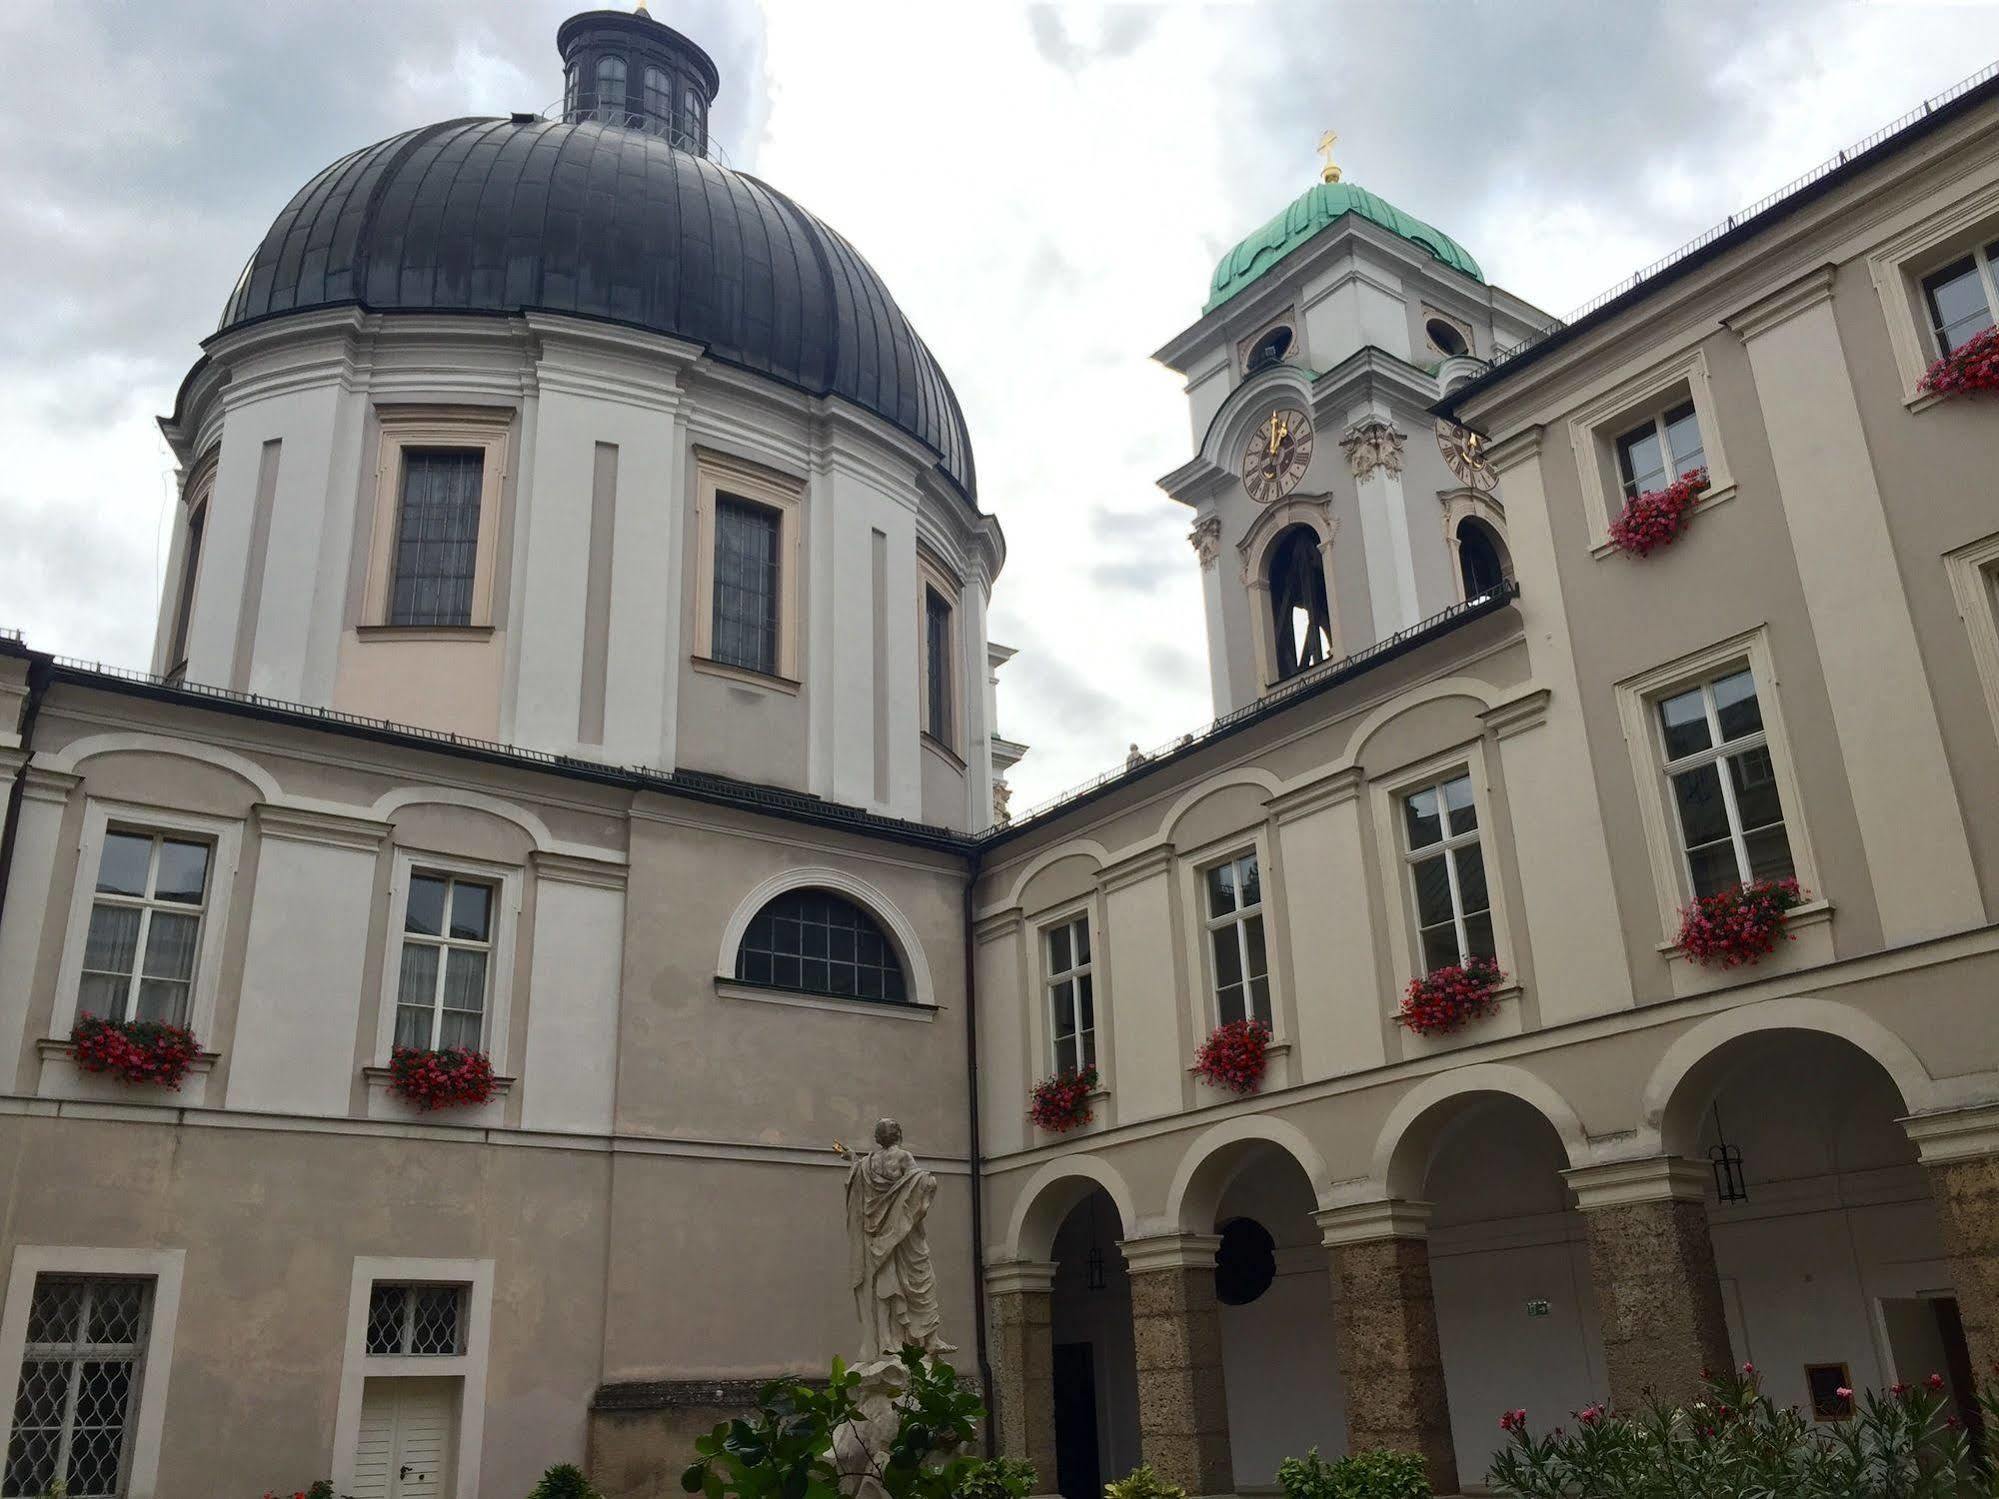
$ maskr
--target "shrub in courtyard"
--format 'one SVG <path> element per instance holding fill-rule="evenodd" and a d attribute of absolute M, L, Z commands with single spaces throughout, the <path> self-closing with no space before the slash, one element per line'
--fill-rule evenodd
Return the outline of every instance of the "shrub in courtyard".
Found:
<path fill-rule="evenodd" d="M 1999 328 L 1991 328 L 1978 333 L 1952 352 L 1931 364 L 1920 382 L 1920 390 L 1945 396 L 1999 391 Z"/>
<path fill-rule="evenodd" d="M 1025 1499 L 1034 1489 L 1037 1479 L 1036 1471 L 1030 1463 L 1019 1459 L 1001 1457 L 992 1459 L 975 1461 L 958 1481 L 950 1499 Z"/>
<path fill-rule="evenodd" d="M 114 1021 L 87 1014 L 77 1020 L 70 1036 L 75 1064 L 85 1072 L 114 1074 L 127 1084 L 153 1084 L 177 1090 L 202 1048 L 192 1033 L 185 1028 L 157 1021 Z"/>
<path fill-rule="evenodd" d="M 1396 1020 L 1417 1035 L 1439 1035 L 1454 1032 L 1473 1020 L 1493 1013 L 1498 1004 L 1497 991 L 1507 978 L 1493 960 L 1475 956 L 1462 964 L 1445 966 L 1411 980 Z"/>
<path fill-rule="evenodd" d="M 1037 1083 L 1031 1091 L 1029 1117 L 1038 1128 L 1054 1133 L 1065 1133 L 1091 1121 L 1093 1114 L 1089 1101 L 1090 1095 L 1099 1085 L 1099 1072 L 1095 1066 L 1088 1066 L 1076 1072 L 1065 1071 Z"/>
<path fill-rule="evenodd" d="M 1123 1478 L 1107 1483 L 1104 1488 L 1104 1499 L 1187 1499 L 1185 1490 L 1160 1478 L 1149 1464 L 1141 1464 Z"/>
<path fill-rule="evenodd" d="M 879 1460 L 854 1471 L 841 1471 L 833 1455 L 834 1433 L 856 1416 L 855 1390 L 860 1378 L 837 1358 L 823 1387 L 795 1380 L 774 1381 L 761 1388 L 756 1414 L 724 1422 L 696 1441 L 696 1459 L 680 1476 L 683 1491 L 714 1499 L 838 1499 L 841 1482 L 872 1475 L 892 1499 L 949 1499 L 986 1464 L 965 1453 L 985 1412 L 975 1394 L 961 1386 L 951 1365 L 928 1360 L 913 1345 L 900 1351 L 908 1383 L 894 1403 L 898 1428 Z"/>
<path fill-rule="evenodd" d="M 1646 492 L 1629 499 L 1608 526 L 1609 539 L 1620 552 L 1641 557 L 1674 541 L 1686 529 L 1698 500 L 1708 486 L 1708 473 L 1703 469 L 1690 472 L 1660 490 Z"/>
<path fill-rule="evenodd" d="M 288 1499 L 340 1499 L 329 1480 L 322 1479 L 314 1482 L 306 1489 L 293 1491 Z M 44 1495 L 42 1499 L 62 1499 L 65 1490 L 58 1484 Z M 267 1490 L 262 1499 L 287 1499 L 276 1491 Z"/>
<path fill-rule="evenodd" d="M 1271 1032 L 1269 1026 L 1259 1020 L 1246 1019 L 1229 1022 L 1215 1029 L 1198 1049 L 1194 1066 L 1199 1076 L 1212 1085 L 1241 1095 L 1256 1091 L 1265 1076 Z"/>
<path fill-rule="evenodd" d="M 1786 929 L 1787 912 L 1802 903 L 1803 895 L 1795 878 L 1742 884 L 1698 899 L 1682 909 L 1679 944 L 1690 960 L 1703 967 L 1725 969 L 1753 964 L 1774 950 L 1780 938 L 1790 939 Z"/>
<path fill-rule="evenodd" d="M 1432 1493 L 1423 1459 L 1415 1454 L 1392 1451 L 1373 1451 L 1349 1455 L 1327 1464 L 1313 1447 L 1304 1458 L 1287 1458 L 1278 1468 L 1277 1481 L 1286 1499 L 1431 1499 Z"/>
<path fill-rule="evenodd" d="M 442 1108 L 483 1104 L 492 1097 L 496 1081 L 490 1060 L 484 1053 L 465 1048 L 424 1049 L 397 1047 L 392 1050 L 389 1086 L 391 1092 L 425 1112 Z"/>
<path fill-rule="evenodd" d="M 549 1468 L 530 1492 L 528 1499 L 604 1499 L 600 1491 L 591 1484 L 581 1469 L 572 1464 L 559 1464 Z"/>
<path fill-rule="evenodd" d="M 1945 1416 L 1944 1380 L 1935 1374 L 1921 1384 L 1852 1397 L 1852 1416 L 1841 1422 L 1815 1423 L 1796 1407 L 1779 1407 L 1761 1394 L 1752 1365 L 1738 1372 L 1708 1378 L 1705 1395 L 1683 1408 L 1654 1402 L 1638 1413 L 1610 1413 L 1600 1403 L 1572 1413 L 1573 1425 L 1533 1437 L 1525 1410 L 1506 1411 L 1499 1420 L 1510 1439 L 1486 1475 L 1495 1492 L 1519 1499 L 1683 1499 L 1951 1499 L 1999 1495 L 1999 1476 L 1974 1464 L 1966 1435 L 1955 1418 Z M 1989 1385 L 1979 1401 L 1989 1423 L 1999 1419 L 1999 1397 Z"/>

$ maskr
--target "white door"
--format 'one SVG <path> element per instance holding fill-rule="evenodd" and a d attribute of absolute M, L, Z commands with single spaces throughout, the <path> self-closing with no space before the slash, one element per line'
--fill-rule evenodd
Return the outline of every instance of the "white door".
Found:
<path fill-rule="evenodd" d="M 453 1443 L 456 1379 L 370 1378 L 365 1383 L 351 1493 L 353 1499 L 445 1499 L 449 1451 Z"/>

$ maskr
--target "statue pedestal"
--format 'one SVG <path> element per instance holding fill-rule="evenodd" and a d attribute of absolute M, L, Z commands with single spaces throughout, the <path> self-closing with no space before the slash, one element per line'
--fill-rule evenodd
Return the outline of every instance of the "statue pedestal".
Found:
<path fill-rule="evenodd" d="M 853 1391 L 854 1417 L 834 1430 L 831 1457 L 840 1476 L 840 1491 L 850 1499 L 887 1499 L 886 1490 L 874 1475 L 885 1464 L 887 1451 L 896 1433 L 901 1418 L 895 1404 L 909 1389 L 910 1371 L 898 1358 L 885 1358 L 850 1366 L 859 1379 Z"/>

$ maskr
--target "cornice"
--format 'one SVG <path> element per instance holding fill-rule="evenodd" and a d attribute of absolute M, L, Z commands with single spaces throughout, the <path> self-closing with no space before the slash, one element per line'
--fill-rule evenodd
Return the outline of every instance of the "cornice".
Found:
<path fill-rule="evenodd" d="M 1746 343 L 1831 299 L 1837 268 L 1833 263 L 1825 263 L 1720 320 Z"/>
<path fill-rule="evenodd" d="M 1480 713 L 1480 718 L 1490 729 L 1497 740 L 1503 741 L 1538 725 L 1545 720 L 1552 693 L 1549 688 L 1535 688 L 1520 694 Z"/>
<path fill-rule="evenodd" d="M 1046 1294 L 1052 1291 L 1058 1267 L 1055 1262 L 1017 1260 L 990 1262 L 985 1266 L 985 1285 L 988 1295 Z"/>
<path fill-rule="evenodd" d="M 1945 1111 L 1910 1116 L 1899 1121 L 1910 1140 L 1917 1146 L 1920 1163 L 1926 1167 L 1999 1157 L 1999 1103 L 1987 1103 Z"/>
<path fill-rule="evenodd" d="M 539 879 L 622 892 L 627 884 L 628 870 L 623 864 L 544 850 L 534 850 L 530 856 L 530 862 Z"/>
<path fill-rule="evenodd" d="M 264 837 L 374 853 L 389 838 L 393 830 L 388 822 L 260 802 L 253 809 L 259 832 Z"/>
<path fill-rule="evenodd" d="M 1024 911 L 1018 907 L 978 918 L 973 925 L 973 940 L 975 945 L 982 946 L 1017 936 L 1024 927 Z"/>
<path fill-rule="evenodd" d="M 1173 1271 L 1213 1271 L 1221 1239 L 1218 1235 L 1189 1233 L 1121 1240 L 1118 1245 L 1131 1275 Z"/>
<path fill-rule="evenodd" d="M 1500 439 L 1487 448 L 1487 458 L 1497 475 L 1502 476 L 1508 471 L 1529 460 L 1538 459 L 1541 451 L 1546 429 L 1542 424 L 1533 424 L 1519 429 Z"/>
<path fill-rule="evenodd" d="M 23 797 L 27 800 L 61 805 L 67 802 L 73 792 L 84 783 L 82 776 L 36 766 L 30 763 L 22 778 Z"/>
<path fill-rule="evenodd" d="M 1172 843 L 1162 843 L 1148 847 L 1106 866 L 1100 877 L 1101 889 L 1108 895 L 1170 871 L 1177 853 Z"/>
<path fill-rule="evenodd" d="M 1711 1173 L 1705 1165 L 1679 1156 L 1659 1156 L 1587 1166 L 1561 1171 L 1562 1176 L 1576 1196 L 1579 1210 L 1585 1211 L 1667 1201 L 1702 1203 Z"/>
<path fill-rule="evenodd" d="M 1431 1203 L 1400 1199 L 1385 1199 L 1351 1204 L 1315 1212 L 1312 1217 L 1320 1230 L 1322 1244 L 1329 1248 L 1388 1239 L 1426 1239 L 1432 1212 Z"/>
<path fill-rule="evenodd" d="M 1366 777 L 1362 766 L 1351 765 L 1304 785 L 1287 790 L 1272 798 L 1268 804 L 1271 814 L 1280 825 L 1294 821 L 1320 810 L 1341 805 L 1356 799 L 1364 786 Z"/>

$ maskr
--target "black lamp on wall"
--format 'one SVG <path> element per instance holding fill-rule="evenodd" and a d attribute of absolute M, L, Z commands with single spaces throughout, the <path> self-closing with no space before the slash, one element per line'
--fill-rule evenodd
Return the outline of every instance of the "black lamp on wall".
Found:
<path fill-rule="evenodd" d="M 1716 1105 L 1713 1110 L 1717 1143 L 1708 1151 L 1714 1175 L 1718 1200 L 1723 1204 L 1747 1201 L 1749 1197 L 1743 1167 L 1743 1157 L 1739 1148 L 1726 1141 Z"/>

